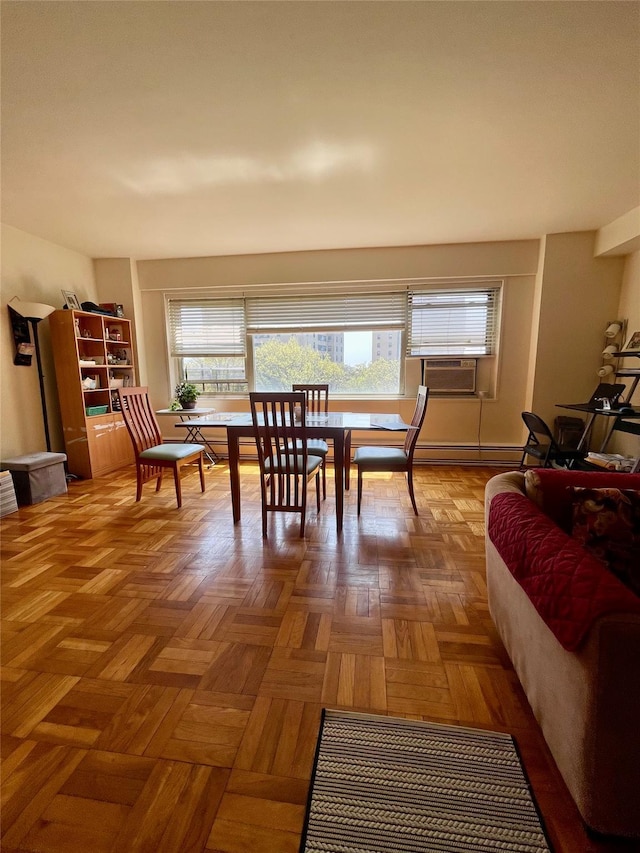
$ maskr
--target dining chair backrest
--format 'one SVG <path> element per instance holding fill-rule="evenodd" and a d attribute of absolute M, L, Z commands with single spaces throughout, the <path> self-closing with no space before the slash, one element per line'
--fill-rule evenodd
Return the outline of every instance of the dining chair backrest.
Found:
<path fill-rule="evenodd" d="M 294 383 L 291 390 L 305 393 L 308 414 L 317 415 L 327 415 L 329 410 L 329 384 Z M 327 490 L 326 473 L 326 461 L 329 451 L 328 443 L 323 437 L 309 440 L 308 447 L 309 453 L 323 457 L 323 462 L 321 471 L 322 479 L 323 498 L 326 499 Z M 350 431 L 345 437 L 348 447 L 350 444 Z"/>
<path fill-rule="evenodd" d="M 302 392 L 251 392 L 250 397 L 251 416 L 256 433 L 256 443 L 260 468 L 263 473 L 276 466 L 279 473 L 289 475 L 305 473 L 305 458 L 307 454 L 306 415 L 306 395 Z M 297 452 L 291 452 L 294 441 Z"/>
<path fill-rule="evenodd" d="M 407 455 L 409 465 L 411 465 L 417 441 L 425 418 L 429 394 L 429 388 L 425 386 L 421 385 L 418 389 L 415 408 L 410 425 L 405 438 L 404 449 Z"/>
<path fill-rule="evenodd" d="M 119 396 L 123 418 L 132 441 L 136 457 L 145 450 L 162 444 L 161 432 L 150 401 L 147 387 L 128 387 L 119 389 Z"/>
<path fill-rule="evenodd" d="M 164 469 L 170 469 L 173 474 L 178 507 L 182 506 L 181 472 L 184 466 L 197 466 L 199 470 L 201 491 L 205 491 L 203 464 L 203 456 L 204 446 L 194 442 L 185 444 L 163 442 L 159 426 L 150 402 L 147 387 L 118 388 L 116 392 L 124 422 L 132 442 L 136 465 L 136 501 L 141 500 L 143 483 L 151 479 L 157 479 L 156 492 L 160 489 Z"/>
<path fill-rule="evenodd" d="M 329 394 L 329 384 L 314 384 L 294 383 L 292 386 L 292 391 L 297 392 L 301 391 L 305 393 L 307 405 L 307 412 L 315 414 L 324 414 L 328 413 Z"/>
<path fill-rule="evenodd" d="M 308 481 L 315 477 L 317 510 L 320 511 L 319 474 L 322 464 L 322 459 L 308 452 L 306 428 L 306 397 L 304 392 L 251 392 L 250 399 L 252 421 L 255 434 L 260 470 L 260 479 L 262 506 L 262 536 L 267 537 L 267 513 L 272 512 L 295 512 L 300 514 L 300 536 L 304 536 L 306 514 Z"/>

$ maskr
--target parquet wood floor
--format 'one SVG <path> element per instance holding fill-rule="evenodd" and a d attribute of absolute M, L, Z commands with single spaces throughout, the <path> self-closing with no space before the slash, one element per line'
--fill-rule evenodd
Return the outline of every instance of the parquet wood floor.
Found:
<path fill-rule="evenodd" d="M 420 518 L 413 515 L 402 475 L 371 476 L 365 484 L 362 513 L 357 519 L 355 490 L 347 495 L 343 535 L 336 535 L 331 486 L 319 517 L 311 506 L 304 541 L 294 515 L 271 518 L 267 542 L 262 540 L 257 467 L 242 464 L 242 521 L 233 527 L 227 466 L 221 462 L 206 473 L 207 491 L 202 495 L 195 475 L 184 478 L 184 506 L 178 511 L 170 482 L 157 495 L 149 485 L 136 505 L 133 467 L 93 481 L 70 483 L 68 494 L 22 509 L 2 520 L 2 851 L 153 853 L 293 853 L 298 849 L 321 710 L 326 706 L 508 731 L 515 735 L 557 853 L 628 850 L 633 846 L 589 839 L 549 754 L 488 613 L 484 575 L 483 491 L 494 469 L 420 466 L 415 476 Z"/>

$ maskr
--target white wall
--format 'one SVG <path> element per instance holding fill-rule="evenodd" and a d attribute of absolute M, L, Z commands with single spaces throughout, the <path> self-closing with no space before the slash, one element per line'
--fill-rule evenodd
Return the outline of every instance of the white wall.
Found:
<path fill-rule="evenodd" d="M 121 301 L 136 327 L 141 384 L 148 384 L 155 407 L 166 407 L 172 394 L 166 344 L 164 293 L 215 288 L 255 292 L 257 288 L 284 283 L 381 279 L 450 278 L 481 275 L 505 278 L 499 369 L 496 379 L 495 398 L 481 404 L 478 399 L 431 400 L 422 440 L 441 445 L 521 445 L 524 438 L 520 411 L 532 407 L 551 421 L 559 412 L 556 402 L 587 399 L 597 381 L 595 371 L 600 362 L 603 322 L 613 317 L 627 318 L 630 330 L 640 329 L 640 252 L 624 257 L 593 258 L 593 233 L 549 235 L 543 240 L 437 246 L 424 246 L 134 262 L 129 259 L 91 259 L 4 225 L 2 229 L 2 309 L 13 296 L 63 307 L 61 289 L 73 290 L 81 301 Z M 7 319 L 2 327 L 2 458 L 45 448 L 36 367 L 13 367 L 13 346 Z M 63 445 L 47 321 L 40 323 L 52 449 L 63 450 Z M 414 401 L 410 393 L 405 400 L 378 401 L 376 408 L 410 417 Z M 246 401 L 215 399 L 217 408 L 246 408 Z M 409 363 L 409 390 L 417 384 L 416 362 Z M 366 404 L 353 399 L 342 403 L 353 410 Z M 175 437 L 170 420 L 162 423 L 166 436 Z"/>
<path fill-rule="evenodd" d="M 616 317 L 627 320 L 627 340 L 634 331 L 640 331 L 640 250 L 625 257 L 624 273 L 619 304 Z M 614 433 L 609 449 L 611 451 L 635 456 L 640 454 L 640 437 L 618 433 Z M 619 362 L 619 368 L 640 368 L 640 358 L 629 358 Z M 640 384 L 636 389 L 632 402 L 636 407 L 640 407 Z"/>
<path fill-rule="evenodd" d="M 551 425 L 557 415 L 572 415 L 570 411 L 557 409 L 556 404 L 562 402 L 579 402 L 588 400 L 600 380 L 596 373 L 602 362 L 601 353 L 603 348 L 604 330 L 609 322 L 617 317 L 624 263 L 624 257 L 594 257 L 595 232 L 546 235 L 543 241 L 543 249 L 538 277 L 540 292 L 537 339 L 532 360 L 534 371 L 531 408 Z"/>
<path fill-rule="evenodd" d="M 138 343 L 144 339 L 145 318 L 141 306 L 141 299 L 138 280 L 137 265 L 131 258 L 110 258 L 108 259 L 95 259 L 94 266 L 99 302 L 104 303 L 114 302 L 123 305 L 124 317 L 136 320 L 132 325 L 132 340 L 134 351 L 137 355 L 136 366 L 139 385 L 147 385 L 146 350 Z"/>
<path fill-rule="evenodd" d="M 172 381 L 166 356 L 166 333 L 164 319 L 164 294 L 218 288 L 220 292 L 241 294 L 268 290 L 276 285 L 287 285 L 305 292 L 323 282 L 406 280 L 427 278 L 442 280 L 474 276 L 505 278 L 500 349 L 500 369 L 496 384 L 487 377 L 480 381 L 495 392 L 495 399 L 483 402 L 482 413 L 479 398 L 431 399 L 421 442 L 449 445 L 476 445 L 479 437 L 484 444 L 522 445 L 520 410 L 524 408 L 532 318 L 533 291 L 538 258 L 538 240 L 491 243 L 402 247 L 146 261 L 137 262 L 145 326 L 144 348 L 147 354 L 149 387 L 156 408 L 166 407 L 172 395 Z M 399 411 L 406 418 L 411 418 L 419 376 L 419 360 L 407 363 L 407 398 L 402 400 L 376 400 L 375 406 L 378 411 Z M 220 410 L 248 409 L 247 401 L 216 397 L 214 405 Z M 351 410 L 371 406 L 371 402 L 354 399 L 341 400 L 340 405 Z M 163 419 L 164 434 L 170 434 L 172 424 Z"/>
<path fill-rule="evenodd" d="M 3 319 L 0 332 L 1 429 L 0 450 L 2 459 L 46 449 L 41 401 L 35 355 L 30 367 L 13 365 L 15 349 L 8 317 L 7 302 L 15 296 L 28 301 L 45 303 L 61 309 L 64 303 L 61 290 L 74 291 L 80 301 L 96 301 L 96 290 L 92 262 L 89 258 L 3 224 L 1 232 L 2 247 L 1 270 L 2 274 L 1 297 Z M 52 450 L 60 452 L 64 449 L 48 323 L 46 318 L 37 326 L 42 353 L 44 379 Z"/>

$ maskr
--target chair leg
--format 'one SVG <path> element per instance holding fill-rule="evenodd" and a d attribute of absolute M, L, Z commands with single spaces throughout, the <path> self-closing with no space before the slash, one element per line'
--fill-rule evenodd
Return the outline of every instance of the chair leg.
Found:
<path fill-rule="evenodd" d="M 163 476 L 163 469 L 160 469 L 157 479 L 156 487 L 155 492 L 161 491 L 160 490 L 162 484 Z"/>
<path fill-rule="evenodd" d="M 326 456 L 324 456 L 322 464 L 322 492 L 323 500 L 326 500 Z"/>
<path fill-rule="evenodd" d="M 415 499 L 413 481 L 413 475 L 412 468 L 409 468 L 407 472 L 407 477 L 409 493 L 415 515 L 419 515 Z"/>
<path fill-rule="evenodd" d="M 300 532 L 300 537 L 304 537 L 305 524 L 306 518 L 306 504 L 307 490 L 308 482 L 303 481 L 303 490 L 301 515 Z M 316 487 L 317 489 L 317 482 Z"/>
<path fill-rule="evenodd" d="M 182 504 L 181 479 L 180 476 L 180 469 L 177 464 L 173 466 L 175 488 L 178 508 L 181 508 Z"/>
<path fill-rule="evenodd" d="M 266 507 L 267 503 L 267 481 L 261 474 L 260 478 L 262 510 L 262 537 L 267 539 L 267 511 Z"/>
<path fill-rule="evenodd" d="M 361 508 L 362 488 L 362 470 L 358 467 L 357 488 L 357 514 L 359 517 Z"/>
<path fill-rule="evenodd" d="M 317 513 L 319 513 L 321 509 L 320 498 L 320 494 L 319 471 L 317 471 L 315 479 L 316 495 Z M 324 474 L 325 470 L 323 461 L 322 469 L 323 475 L 323 491 L 324 499 L 326 499 L 325 483 Z"/>
<path fill-rule="evenodd" d="M 142 479 L 142 468 L 139 464 L 137 467 L 137 474 L 136 497 L 136 502 L 141 501 L 143 480 Z"/>
<path fill-rule="evenodd" d="M 201 454 L 198 461 L 199 470 L 201 487 L 201 492 L 205 492 L 204 468 L 203 463 L 203 454 Z"/>

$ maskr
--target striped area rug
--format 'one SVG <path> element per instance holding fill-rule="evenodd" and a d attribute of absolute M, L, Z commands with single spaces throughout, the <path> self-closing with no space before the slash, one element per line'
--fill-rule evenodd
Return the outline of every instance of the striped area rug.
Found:
<path fill-rule="evenodd" d="M 548 853 L 552 849 L 547 839 L 512 737 L 508 734 L 386 717 L 340 711 L 324 710 L 304 830 L 300 848 L 301 853 L 453 853 L 495 851 L 506 853 Z"/>

